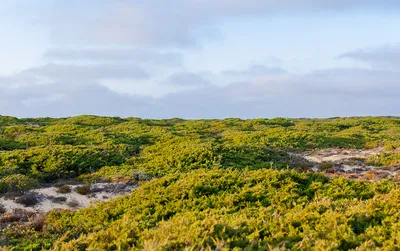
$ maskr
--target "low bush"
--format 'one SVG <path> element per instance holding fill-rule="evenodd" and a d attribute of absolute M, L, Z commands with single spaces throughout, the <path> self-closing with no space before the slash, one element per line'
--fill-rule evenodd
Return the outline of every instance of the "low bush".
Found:
<path fill-rule="evenodd" d="M 329 161 L 324 161 L 326 162 L 322 162 L 318 164 L 318 168 L 323 171 L 326 171 L 334 167 L 335 165 L 335 164 Z"/>
<path fill-rule="evenodd" d="M 31 207 L 37 205 L 40 201 L 40 200 L 37 193 L 29 193 L 22 195 L 23 196 L 17 198 L 14 200 L 16 203 L 24 205 L 26 207 Z"/>
<path fill-rule="evenodd" d="M 77 181 L 72 179 L 68 180 L 64 180 L 63 179 L 59 180 L 54 183 L 54 187 L 61 187 L 66 185 L 69 186 L 73 185 L 77 185 L 80 183 Z"/>
<path fill-rule="evenodd" d="M 385 146 L 387 152 L 366 159 L 364 163 L 387 166 L 399 174 L 400 154 L 397 149 L 400 144 L 400 118 L 366 117 L 362 118 L 302 119 L 262 119 L 246 120 L 234 118 L 219 120 L 185 120 L 179 119 L 157 120 L 134 118 L 125 119 L 90 116 L 54 119 L 20 119 L 0 116 L 0 192 L 24 192 L 37 185 L 36 180 L 47 184 L 55 183 L 58 187 L 76 185 L 75 178 L 84 184 L 108 179 L 124 182 L 129 180 L 141 185 L 129 195 L 97 204 L 81 210 L 55 210 L 46 214 L 37 227 L 20 224 L 21 228 L 2 229 L 0 233 L 0 245 L 12 250 L 40 250 L 44 249 L 83 250 L 300 250 L 399 250 L 400 231 L 398 227 L 400 184 L 390 180 L 382 180 L 384 172 L 366 173 L 363 181 L 348 180 L 336 176 L 330 177 L 308 172 L 314 164 L 300 158 L 292 158 L 287 152 L 308 151 L 330 148 L 367 148 Z M 50 200 L 79 208 L 79 202 L 56 196 Z M 88 184 L 77 188 L 78 193 L 95 195 Z M 18 221 L 21 217 L 14 216 L 6 219 Z M 333 172 L 335 167 L 326 171 Z M 344 177 L 352 178 L 351 174 Z"/>
<path fill-rule="evenodd" d="M 385 248 L 394 251 L 398 245 L 392 239 L 391 233 L 400 233 L 395 227 L 400 213 L 393 209 L 399 207 L 400 186 L 392 181 L 372 182 L 347 180 L 343 178 L 328 178 L 321 174 L 299 173 L 293 170 L 278 170 L 264 169 L 259 170 L 203 169 L 186 174 L 169 175 L 147 183 L 130 195 L 74 212 L 50 212 L 47 217 L 43 233 L 38 233 L 39 237 L 31 238 L 25 245 L 58 240 L 52 247 L 67 250 L 91 249 L 102 250 L 131 250 L 218 250 L 287 250 L 348 250 Z"/>
<path fill-rule="evenodd" d="M 75 188 L 75 190 L 78 194 L 85 195 L 89 194 L 91 191 L 91 185 L 89 184 L 84 184 L 86 185 L 82 185 Z"/>
<path fill-rule="evenodd" d="M 66 194 L 71 192 L 72 191 L 71 187 L 67 185 L 64 185 L 56 189 L 56 191 L 57 193 Z"/>
<path fill-rule="evenodd" d="M 67 203 L 68 206 L 72 208 L 75 208 L 79 206 L 81 204 L 75 199 L 73 199 Z"/>
<path fill-rule="evenodd" d="M 54 203 L 62 203 L 67 201 L 67 197 L 62 196 L 58 197 L 54 196 L 49 196 L 48 199 Z"/>
<path fill-rule="evenodd" d="M 0 215 L 3 214 L 7 211 L 5 206 L 2 204 L 0 204 Z"/>
<path fill-rule="evenodd" d="M 27 222 L 28 220 L 36 215 L 36 213 L 32 211 L 30 211 L 23 209 L 15 209 L 10 213 L 8 213 L 0 217 L 0 223 L 8 223 L 23 222 Z M 30 232 L 22 232 L 22 234 L 27 234 Z M 1 234 L 0 236 L 1 238 Z"/>
<path fill-rule="evenodd" d="M 33 188 L 38 184 L 36 180 L 28 177 L 22 174 L 12 174 L 14 175 L 9 175 L 0 179 L 0 193 L 15 192 L 20 192 L 27 191 Z"/>

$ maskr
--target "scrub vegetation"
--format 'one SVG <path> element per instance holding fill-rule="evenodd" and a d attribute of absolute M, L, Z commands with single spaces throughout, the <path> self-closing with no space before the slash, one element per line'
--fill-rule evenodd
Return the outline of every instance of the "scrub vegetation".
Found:
<path fill-rule="evenodd" d="M 84 116 L 57 119 L 51 118 L 22 119 L 0 116 L 0 196 L 6 196 L 10 193 L 25 193 L 27 200 L 34 197 L 29 191 L 34 188 L 63 183 L 58 190 L 61 195 L 72 192 L 68 184 L 78 181 L 82 183 L 76 190 L 79 194 L 89 194 L 93 182 L 121 182 L 135 181 L 141 185 L 131 194 L 74 211 L 57 209 L 36 217 L 24 217 L 28 212 L 18 211 L 18 217 L 6 212 L 0 216 L 0 246 L 12 250 L 139 250 L 267 250 L 271 249 L 364 250 L 374 249 L 393 250 L 400 248 L 400 210 L 400 190 L 396 170 L 400 163 L 400 118 L 388 117 L 337 118 L 325 119 L 288 119 L 284 118 L 243 120 L 234 118 L 219 120 L 187 120 L 179 119 L 155 120 L 135 118 Z M 365 158 L 352 158 L 352 162 L 368 166 L 368 171 L 355 180 L 340 172 L 336 174 L 338 162 L 320 162 L 318 172 L 313 168 L 316 164 L 302 158 L 298 153 L 319 151 L 325 149 L 382 150 Z M 394 174 L 377 179 L 372 176 L 375 167 Z M 23 224 L 17 219 L 26 219 Z"/>

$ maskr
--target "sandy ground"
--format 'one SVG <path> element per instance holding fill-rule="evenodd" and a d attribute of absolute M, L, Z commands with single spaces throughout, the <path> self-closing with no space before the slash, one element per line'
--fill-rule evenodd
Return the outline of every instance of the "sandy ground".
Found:
<path fill-rule="evenodd" d="M 384 178 L 393 177 L 398 177 L 400 174 L 400 168 L 392 167 L 379 167 L 365 164 L 363 160 L 386 151 L 382 146 L 378 148 L 370 149 L 327 149 L 298 153 L 292 153 L 292 156 L 299 158 L 310 164 L 309 169 L 315 172 L 325 172 L 330 175 L 340 175 L 356 179 L 369 177 L 367 178 L 377 180 Z M 327 162 L 332 166 L 324 170 L 322 168 Z"/>
<path fill-rule="evenodd" d="M 351 149 L 325 149 L 317 151 L 303 153 L 302 156 L 306 159 L 313 162 L 317 163 L 326 162 L 334 162 L 343 161 L 356 158 L 368 158 L 374 155 L 384 152 L 384 148 L 380 147 L 380 148 L 369 149 L 365 150 Z"/>
<path fill-rule="evenodd" d="M 0 198 L 0 204 L 3 204 L 8 212 L 11 212 L 15 209 L 22 209 L 31 210 L 39 212 L 44 213 L 57 208 L 64 209 L 77 209 L 87 207 L 91 204 L 101 201 L 106 201 L 130 193 L 137 187 L 133 185 L 129 185 L 122 183 L 99 183 L 91 185 L 92 192 L 87 195 L 81 195 L 73 190 L 79 185 L 70 185 L 72 192 L 65 194 L 56 193 L 57 187 L 51 187 L 31 190 L 30 192 L 36 193 L 40 201 L 38 204 L 32 207 L 26 207 L 20 204 L 16 203 L 13 199 Z M 52 197 L 65 197 L 68 199 L 64 202 L 60 202 L 56 203 L 51 200 Z M 68 204 L 73 201 L 77 202 L 77 206 L 72 207 Z"/>

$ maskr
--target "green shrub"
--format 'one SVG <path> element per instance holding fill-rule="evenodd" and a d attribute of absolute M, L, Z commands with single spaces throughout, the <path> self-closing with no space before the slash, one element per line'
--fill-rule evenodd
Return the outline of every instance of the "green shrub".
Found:
<path fill-rule="evenodd" d="M 37 181 L 24 175 L 20 174 L 14 174 L 2 178 L 1 180 L 0 178 L 0 193 L 13 192 L 20 192 L 27 191 L 37 186 L 38 185 Z"/>
<path fill-rule="evenodd" d="M 40 201 L 40 200 L 37 193 L 28 193 L 19 197 L 14 200 L 15 202 L 23 205 L 26 207 L 31 207 L 37 205 Z"/>
<path fill-rule="evenodd" d="M 129 156 L 130 152 L 129 146 L 119 145 L 114 146 L 90 147 L 60 146 L 44 147 L 31 148 L 27 150 L 18 150 L 4 153 L 0 153 L 0 175 L 1 173 L 1 166 L 5 167 L 10 166 L 16 167 L 16 171 L 25 174 L 36 177 L 43 180 L 54 180 L 62 178 L 79 176 L 79 174 L 90 172 L 107 165 L 121 165 L 125 158 Z"/>
<path fill-rule="evenodd" d="M 0 215 L 1 215 L 7 212 L 6 207 L 2 204 L 0 204 Z"/>
<path fill-rule="evenodd" d="M 79 206 L 81 204 L 75 199 L 73 199 L 67 203 L 68 206 L 72 208 L 75 208 Z"/>
<path fill-rule="evenodd" d="M 335 164 L 329 161 L 326 161 L 322 162 L 318 164 L 318 168 L 323 171 L 326 171 L 334 167 L 335 165 Z"/>
<path fill-rule="evenodd" d="M 56 189 L 56 191 L 57 193 L 66 194 L 71 192 L 72 191 L 70 186 L 66 185 L 64 185 Z"/>
<path fill-rule="evenodd" d="M 171 250 L 184 249 L 204 250 L 227 249 L 311 249 L 334 249 L 343 250 L 361 248 L 368 244 L 370 248 L 384 247 L 392 250 L 396 246 L 390 234 L 382 235 L 383 232 L 396 233 L 398 211 L 393 209 L 399 206 L 400 185 L 390 181 L 375 183 L 335 178 L 331 179 L 319 174 L 304 173 L 288 170 L 280 171 L 269 169 L 242 171 L 244 170 L 220 169 L 213 170 L 203 169 L 185 174 L 168 175 L 160 179 L 149 182 L 128 196 L 123 197 L 75 212 L 57 211 L 49 213 L 44 228 L 48 230 L 40 238 L 59 238 L 55 245 L 66 250 L 72 250 L 80 248 L 104 250 L 111 249 Z M 38 239 L 30 239 L 34 243 L 38 243 Z M 370 239 L 376 240 L 371 244 Z"/>
<path fill-rule="evenodd" d="M 307 151 L 326 148 L 361 148 L 386 147 L 386 152 L 367 159 L 365 163 L 396 168 L 399 164 L 400 118 L 366 117 L 362 118 L 290 119 L 285 118 L 244 120 L 237 118 L 202 120 L 167 119 L 163 120 L 89 116 L 53 119 L 48 118 L 22 119 L 0 116 L 0 192 L 28 190 L 36 185 L 36 181 L 54 183 L 58 186 L 69 185 L 59 181 L 78 177 L 82 181 L 96 182 L 105 179 L 117 181 L 147 180 L 130 195 L 73 212 L 69 210 L 56 210 L 46 214 L 44 227 L 36 229 L 28 224 L 18 228 L 3 229 L 0 233 L 0 245 L 17 250 L 61 249 L 68 250 L 147 250 L 285 250 L 355 250 L 398 249 L 400 232 L 398 227 L 400 187 L 395 181 L 383 180 L 376 182 L 347 180 L 343 178 L 331 178 L 307 172 L 313 164 L 302 159 L 289 156 L 288 151 Z M 376 180 L 373 173 L 366 173 L 364 179 Z M 54 201 L 65 202 L 65 197 L 47 198 Z M 90 193 L 90 187 L 86 186 L 82 193 Z"/>
<path fill-rule="evenodd" d="M 77 186 L 75 189 L 76 192 L 82 195 L 86 195 L 90 193 L 91 191 L 91 185 L 89 184 L 84 184 L 86 185 Z"/>

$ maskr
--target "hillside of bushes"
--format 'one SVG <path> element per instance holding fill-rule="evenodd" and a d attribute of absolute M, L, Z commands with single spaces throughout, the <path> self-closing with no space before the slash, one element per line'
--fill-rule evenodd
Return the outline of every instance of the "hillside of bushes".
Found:
<path fill-rule="evenodd" d="M 147 177 L 132 194 L 76 211 L 55 210 L 44 215 L 40 224 L 11 225 L 0 230 L 0 246 L 15 250 L 143 250 L 265 250 L 272 249 L 363 250 L 376 249 L 393 250 L 399 247 L 400 188 L 396 179 L 386 179 L 376 182 L 330 177 L 301 168 L 300 164 L 291 158 L 291 152 L 330 148 L 348 148 L 365 149 L 383 147 L 390 152 L 371 157 L 375 164 L 381 166 L 395 166 L 399 164 L 400 156 L 394 149 L 400 148 L 400 118 L 377 117 L 316 119 L 288 119 L 284 118 L 244 120 L 233 118 L 221 120 L 185 120 L 179 119 L 157 120 L 130 118 L 83 116 L 56 119 L 52 118 L 22 119 L 0 115 L 0 195 L 16 191 L 20 192 L 70 179 L 91 182 L 106 178 L 113 180 Z"/>

